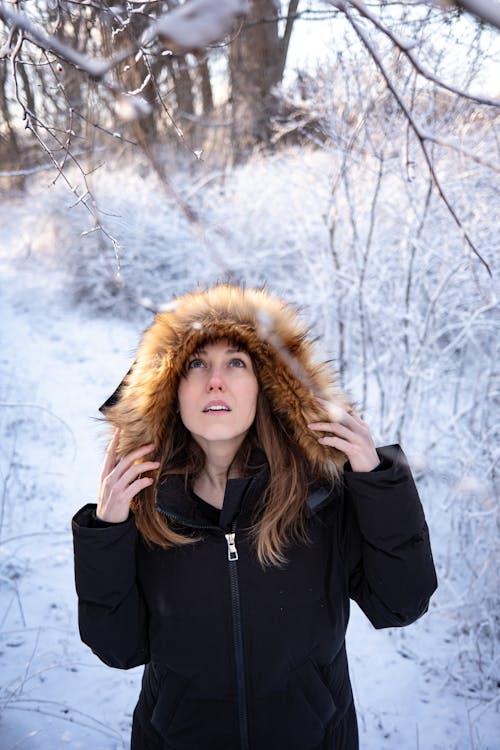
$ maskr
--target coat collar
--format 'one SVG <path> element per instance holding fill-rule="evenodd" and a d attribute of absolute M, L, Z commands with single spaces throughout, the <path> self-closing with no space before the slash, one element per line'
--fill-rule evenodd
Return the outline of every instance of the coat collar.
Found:
<path fill-rule="evenodd" d="M 176 474 L 165 477 L 158 487 L 156 501 L 156 509 L 176 522 L 194 529 L 217 529 L 230 530 L 237 518 L 239 527 L 249 527 L 252 523 L 253 509 L 267 486 L 270 475 L 268 463 L 263 452 L 257 449 L 252 452 L 250 468 L 254 473 L 246 477 L 229 479 L 227 482 L 223 505 L 219 515 L 219 520 L 216 524 L 212 515 L 206 512 L 205 503 L 196 497 L 186 484 L 184 475 Z M 331 503 L 335 495 L 335 489 L 323 483 L 313 485 L 307 499 L 307 514 L 310 518 Z"/>
<path fill-rule="evenodd" d="M 204 508 L 204 503 L 198 499 L 186 484 L 185 476 L 178 474 L 168 475 L 160 483 L 157 490 L 156 503 L 156 509 L 176 522 L 194 529 L 207 529 L 220 528 L 229 530 L 237 518 L 239 526 L 250 526 L 252 522 L 252 513 L 256 503 L 262 494 L 269 480 L 269 467 L 264 453 L 255 448 L 252 452 L 249 468 L 249 476 L 237 478 L 228 479 L 218 525 L 208 515 Z"/>

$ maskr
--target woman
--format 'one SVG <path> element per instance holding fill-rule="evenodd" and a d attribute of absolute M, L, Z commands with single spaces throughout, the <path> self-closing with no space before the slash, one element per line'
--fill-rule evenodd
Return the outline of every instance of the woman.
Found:
<path fill-rule="evenodd" d="M 159 315 L 144 337 L 131 370 L 102 410 L 116 430 L 107 451 L 97 505 L 86 505 L 73 519 L 76 579 L 81 637 L 106 664 L 123 669 L 145 664 L 142 688 L 133 719 L 132 749 L 140 750 L 355 750 L 359 744 L 345 649 L 350 597 L 356 600 L 376 628 L 408 625 L 425 612 L 436 582 L 426 523 L 407 461 L 398 445 L 375 450 L 368 426 L 355 414 L 352 402 L 336 387 L 327 366 L 314 363 L 312 344 L 295 311 L 265 292 L 220 285 L 179 298 L 174 309 Z"/>

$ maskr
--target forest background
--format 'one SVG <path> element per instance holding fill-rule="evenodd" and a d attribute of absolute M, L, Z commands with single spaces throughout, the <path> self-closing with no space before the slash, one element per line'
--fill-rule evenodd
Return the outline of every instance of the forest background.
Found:
<path fill-rule="evenodd" d="M 427 615 L 408 629 L 376 632 L 354 611 L 349 633 L 352 672 L 363 749 L 493 750 L 499 733 L 498 466 L 499 455 L 498 154 L 500 4 L 496 0 L 436 3 L 423 0 L 319 1 L 170 0 L 111 2 L 100 0 L 1 0 L 0 5 L 0 248 L 2 344 L 0 362 L 0 731 L 1 748 L 126 748 L 141 670 L 122 673 L 104 668 L 78 640 L 69 518 L 84 501 L 94 499 L 106 434 L 95 421 L 98 407 L 127 371 L 143 327 L 179 293 L 223 278 L 268 288 L 298 305 L 372 427 L 378 443 L 401 442 L 412 464 L 428 519 L 440 584 Z"/>

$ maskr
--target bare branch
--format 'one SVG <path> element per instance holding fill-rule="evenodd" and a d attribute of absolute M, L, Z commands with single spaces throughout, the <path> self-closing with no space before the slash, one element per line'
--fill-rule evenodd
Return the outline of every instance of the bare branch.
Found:
<path fill-rule="evenodd" d="M 456 7 L 474 16 L 481 21 L 496 27 L 500 29 L 500 4 L 498 0 L 440 0 L 442 6 L 450 8 Z M 339 10 L 344 11 L 346 2 L 353 4 L 350 0 L 325 0 L 328 4 L 332 5 Z M 422 0 L 428 5 L 432 5 L 432 0 Z"/>
<path fill-rule="evenodd" d="M 396 88 L 379 55 L 362 27 L 352 15 L 350 10 L 351 0 L 347 3 L 336 0 L 329 0 L 343 12 L 379 70 L 389 90 L 393 95 L 416 137 L 420 145 L 435 187 L 438 193 L 460 231 L 464 240 L 486 269 L 491 278 L 492 273 L 489 265 L 479 252 L 463 225 L 445 192 L 437 175 L 432 158 L 429 153 L 427 146 L 427 141 L 439 143 L 439 141 L 433 136 L 422 129 Z"/>
<path fill-rule="evenodd" d="M 412 42 L 406 41 L 393 32 L 379 20 L 379 18 L 371 12 L 361 0 L 348 0 L 349 4 L 353 7 L 364 17 L 374 24 L 374 26 L 386 35 L 394 44 L 408 59 L 421 76 L 450 92 L 462 97 L 489 106 L 500 107 L 500 101 L 486 97 L 472 94 L 459 88 L 447 83 L 424 66 L 418 59 L 413 50 L 413 46 Z"/>
<path fill-rule="evenodd" d="M 11 30 L 19 29 L 25 32 L 34 43 L 44 50 L 52 52 L 65 61 L 88 74 L 92 78 L 96 80 L 102 80 L 106 73 L 136 50 L 124 50 L 118 55 L 107 60 L 90 58 L 76 51 L 54 36 L 50 36 L 32 22 L 23 13 L 15 13 L 6 8 L 4 3 L 0 3 L 0 18 Z"/>

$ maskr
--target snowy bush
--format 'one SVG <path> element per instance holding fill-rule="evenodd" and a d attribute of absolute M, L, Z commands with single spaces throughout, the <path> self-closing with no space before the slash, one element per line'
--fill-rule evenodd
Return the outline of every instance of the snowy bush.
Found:
<path fill-rule="evenodd" d="M 353 149 L 348 172 L 343 174 L 343 150 L 332 146 L 327 150 L 290 149 L 268 158 L 260 158 L 230 173 L 212 176 L 184 171 L 175 177 L 179 194 L 188 197 L 200 225 L 188 221 L 182 208 L 163 193 L 156 180 L 139 162 L 124 169 L 117 167 L 94 185 L 98 201 L 106 207 L 108 227 L 120 243 L 122 286 L 112 286 L 117 263 L 112 248 L 96 244 L 97 233 L 78 239 L 78 248 L 59 242 L 58 256 L 67 269 L 69 288 L 86 309 L 136 319 L 138 327 L 151 318 L 139 302 L 155 308 L 193 286 L 227 278 L 254 286 L 263 284 L 301 307 L 321 341 L 322 352 L 341 368 L 344 384 L 359 403 L 381 442 L 400 440 L 415 463 L 430 520 L 441 581 L 436 617 L 442 616 L 457 639 L 460 657 L 453 669 L 446 662 L 461 690 L 487 695 L 498 678 L 498 653 L 495 639 L 497 570 L 495 551 L 498 505 L 495 490 L 499 437 L 494 405 L 498 402 L 498 305 L 493 282 L 464 243 L 442 202 L 432 191 L 423 169 L 409 182 L 397 154 L 402 145 L 394 136 L 386 158 Z M 496 278 L 499 241 L 491 227 L 489 206 L 494 202 L 494 188 L 477 165 L 457 179 L 449 152 L 440 156 L 441 171 L 455 203 L 470 208 L 469 226 Z M 68 236 L 61 209 L 58 215 L 60 237 Z M 469 197 L 479 185 L 480 196 L 471 207 Z M 82 218 L 69 213 L 73 232 Z M 192 187 L 206 178 L 208 186 L 198 191 Z M 466 678 L 471 669 L 475 680 Z"/>
<path fill-rule="evenodd" d="M 216 171 L 201 161 L 168 174 L 172 190 L 168 193 L 142 157 L 112 160 L 92 177 L 91 185 L 105 233 L 96 231 L 80 236 L 92 226 L 82 203 L 69 210 L 68 192 L 58 183 L 48 191 L 46 174 L 32 179 L 27 196 L 1 204 L 4 264 L 10 269 L 10 284 L 28 268 L 37 274 L 38 288 L 18 291 L 13 309 L 21 316 L 30 314 L 31 335 L 51 345 L 56 370 L 62 368 L 58 389 L 65 392 L 73 381 L 84 383 L 71 400 L 73 409 L 84 394 L 87 415 L 112 391 L 133 355 L 133 344 L 155 309 L 193 286 L 227 278 L 254 286 L 264 284 L 300 307 L 319 338 L 321 354 L 341 370 L 343 383 L 364 411 L 379 443 L 401 441 L 412 462 L 429 522 L 440 586 L 426 618 L 411 629 L 392 634 L 401 654 L 416 661 L 425 674 L 459 694 L 482 701 L 486 711 L 499 679 L 497 572 L 499 423 L 498 418 L 498 236 L 492 222 L 497 190 L 488 168 L 446 149 L 434 154 L 442 186 L 462 218 L 463 225 L 491 269 L 491 278 L 470 248 L 433 186 L 416 144 L 389 114 L 383 129 L 371 124 L 371 135 L 346 149 L 336 122 L 323 121 L 326 136 L 321 149 L 290 147 L 232 170 Z M 16 428 L 32 458 L 29 488 L 16 488 L 25 500 L 37 492 L 47 498 L 49 510 L 56 505 L 53 492 L 36 473 L 36 452 L 28 446 L 65 431 L 55 431 L 43 420 L 15 423 L 3 411 L 4 473 L 8 472 L 9 441 Z M 24 557 L 13 559 L 9 548 L 1 566 L 7 600 L 15 610 L 18 581 L 29 575 Z M 493 145 L 489 118 L 470 120 L 465 112 L 455 114 L 455 127 L 461 124 L 484 156 Z M 44 304 L 56 318 L 76 316 L 65 335 L 71 339 L 71 352 L 57 349 L 57 322 L 51 332 L 44 325 Z M 51 406 L 49 390 L 55 375 L 48 366 L 22 376 L 46 387 L 44 401 Z M 20 385 L 5 362 L 2 369 L 13 393 Z M 5 495 L 4 514 L 17 508 L 12 487 Z M 18 511 L 4 523 L 28 523 L 31 514 Z M 57 443 L 46 442 L 49 453 L 64 454 L 60 436 Z M 78 493 L 89 468 L 79 468 Z M 120 350 L 120 366 L 110 365 Z M 33 403 L 43 398 L 36 390 Z"/>

